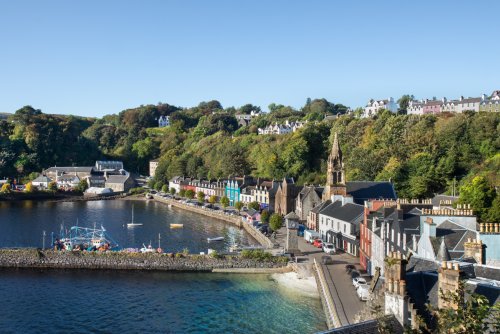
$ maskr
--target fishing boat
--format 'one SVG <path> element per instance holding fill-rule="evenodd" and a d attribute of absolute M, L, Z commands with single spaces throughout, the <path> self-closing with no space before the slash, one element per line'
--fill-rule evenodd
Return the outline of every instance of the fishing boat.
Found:
<path fill-rule="evenodd" d="M 207 240 L 209 242 L 220 241 L 224 240 L 224 237 L 214 237 L 212 238 L 208 237 Z"/>
<path fill-rule="evenodd" d="M 146 247 L 143 243 L 143 247 L 140 250 L 141 253 L 152 253 L 157 251 L 152 247 L 151 243 Z"/>
<path fill-rule="evenodd" d="M 171 229 L 176 228 L 183 228 L 183 224 L 177 223 L 171 223 L 170 226 Z"/>
<path fill-rule="evenodd" d="M 132 228 L 137 226 L 141 226 L 144 224 L 140 223 L 134 223 L 134 206 L 132 206 L 132 216 L 131 223 L 128 223 L 127 226 L 128 228 Z"/>
<path fill-rule="evenodd" d="M 89 228 L 74 226 L 70 228 L 69 232 L 61 227 L 61 231 L 57 239 L 52 232 L 52 244 L 61 250 L 97 250 L 102 249 L 111 250 L 118 249 L 118 245 L 107 233 L 104 227 L 97 229 L 94 224 L 94 228 Z"/>

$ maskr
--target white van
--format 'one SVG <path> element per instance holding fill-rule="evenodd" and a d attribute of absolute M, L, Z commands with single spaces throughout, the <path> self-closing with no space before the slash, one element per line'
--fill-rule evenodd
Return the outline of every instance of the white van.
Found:
<path fill-rule="evenodd" d="M 320 238 L 320 234 L 317 232 L 313 230 L 304 230 L 304 240 L 309 243 L 312 243 L 315 239 L 319 239 Z"/>

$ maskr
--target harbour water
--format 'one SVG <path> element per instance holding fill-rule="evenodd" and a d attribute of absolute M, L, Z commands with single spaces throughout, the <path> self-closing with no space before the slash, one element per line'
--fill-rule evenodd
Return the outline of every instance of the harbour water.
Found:
<path fill-rule="evenodd" d="M 158 235 L 161 235 L 161 247 L 167 252 L 179 252 L 187 248 L 191 253 L 206 252 L 210 248 L 220 251 L 227 250 L 231 244 L 248 245 L 254 245 L 258 242 L 242 230 L 228 223 L 175 208 L 170 208 L 164 204 L 153 201 L 111 200 L 107 201 L 69 202 L 34 202 L 30 201 L 16 202 L 0 202 L 0 247 L 43 247 L 43 231 L 46 231 L 45 246 L 49 247 L 51 240 L 51 231 L 60 234 L 62 224 L 64 231 L 77 224 L 82 227 L 97 227 L 104 226 L 111 237 L 123 248 L 139 248 L 150 243 L 155 249 L 158 245 Z M 144 225 L 131 228 L 126 227 L 132 218 L 132 207 L 134 207 L 134 222 Z M 218 237 L 223 236 L 225 241 L 208 243 L 207 237 Z M 170 228 L 171 223 L 184 225 L 184 228 Z"/>
<path fill-rule="evenodd" d="M 184 333 L 313 333 L 327 328 L 319 297 L 279 282 L 270 275 L 254 275 L 152 272 L 0 270 L 0 333 Z M 59 231 L 61 223 L 68 229 L 78 221 L 80 226 L 91 227 L 102 224 L 121 247 L 139 247 L 151 241 L 156 248 L 158 232 L 165 251 L 182 251 L 185 247 L 194 253 L 212 248 L 225 251 L 232 243 L 248 245 L 257 243 L 242 230 L 218 220 L 183 211 L 152 201 L 120 201 L 50 203 L 46 202 L 34 202 L 0 203 L 0 247 L 42 247 L 42 231 L 47 231 L 46 244 L 50 243 L 50 231 Z M 134 208 L 134 221 L 145 225 L 130 229 L 125 225 L 131 220 L 132 205 Z M 206 237 L 225 236 L 224 242 L 207 244 Z M 170 229 L 169 223 L 185 224 L 183 229 Z"/>
<path fill-rule="evenodd" d="M 325 329 L 324 318 L 319 299 L 302 295 L 279 284 L 266 275 L 245 275 L 229 274 L 142 272 L 74 271 L 39 271 L 25 270 L 17 271 L 7 270 L 0 273 L 0 333 L 313 333 Z"/>

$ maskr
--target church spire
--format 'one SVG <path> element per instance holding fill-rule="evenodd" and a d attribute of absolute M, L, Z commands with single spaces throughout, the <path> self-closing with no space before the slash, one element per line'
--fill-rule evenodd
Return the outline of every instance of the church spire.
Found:
<path fill-rule="evenodd" d="M 338 135 L 336 131 L 334 135 L 334 140 L 330 154 L 330 157 L 329 157 L 332 161 L 337 160 L 342 161 L 342 153 L 338 140 Z"/>
<path fill-rule="evenodd" d="M 333 195 L 340 195 L 345 196 L 347 195 L 346 191 L 345 174 L 341 148 L 339 144 L 337 131 L 334 135 L 334 140 L 328 160 L 327 173 L 327 182 L 323 194 L 323 200 L 328 200 Z"/>

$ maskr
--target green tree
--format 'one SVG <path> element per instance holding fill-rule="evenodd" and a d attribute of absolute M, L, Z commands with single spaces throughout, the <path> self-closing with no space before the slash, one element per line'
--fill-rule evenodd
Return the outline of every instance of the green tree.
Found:
<path fill-rule="evenodd" d="M 27 193 L 31 193 L 35 191 L 36 187 L 34 186 L 33 186 L 32 182 L 28 182 L 25 187 L 25 192 Z"/>
<path fill-rule="evenodd" d="M 163 182 L 159 181 L 157 181 L 154 185 L 154 189 L 158 191 L 160 191 L 161 190 L 163 186 Z"/>
<path fill-rule="evenodd" d="M 193 199 L 195 195 L 195 193 L 192 189 L 188 189 L 187 191 L 186 189 L 185 196 L 189 199 Z"/>
<path fill-rule="evenodd" d="M 217 197 L 215 195 L 211 195 L 209 198 L 209 203 L 211 204 L 215 204 L 217 201 Z"/>
<path fill-rule="evenodd" d="M 205 193 L 201 192 L 203 191 L 198 191 L 197 194 L 197 198 L 199 203 L 204 203 L 205 199 Z"/>
<path fill-rule="evenodd" d="M 496 304 L 491 307 L 488 300 L 485 296 L 479 294 L 473 293 L 464 298 L 465 289 L 463 283 L 460 283 L 458 290 L 455 292 L 449 291 L 445 293 L 440 290 L 441 297 L 449 306 L 439 309 L 431 305 L 426 305 L 433 314 L 436 319 L 437 326 L 436 333 L 461 333 L 480 334 L 488 332 L 498 332 L 500 329 L 500 304 Z"/>
<path fill-rule="evenodd" d="M 279 230 L 281 227 L 283 223 L 283 219 L 280 214 L 274 213 L 270 216 L 269 223 L 269 225 L 272 230 L 275 231 Z"/>
<path fill-rule="evenodd" d="M 248 208 L 249 208 L 259 211 L 260 209 L 260 204 L 256 201 L 254 201 L 248 204 Z"/>
<path fill-rule="evenodd" d="M 220 199 L 220 203 L 223 207 L 224 208 L 228 207 L 229 206 L 229 202 L 230 202 L 228 198 L 225 196 L 224 196 Z"/>
<path fill-rule="evenodd" d="M 181 189 L 179 192 L 179 196 L 182 197 L 186 197 L 186 191 L 185 189 Z"/>
<path fill-rule="evenodd" d="M 48 190 L 52 192 L 56 192 L 58 190 L 57 185 L 57 183 L 55 181 L 51 181 L 48 185 Z"/>
<path fill-rule="evenodd" d="M 80 180 L 78 186 L 76 187 L 77 191 L 82 192 L 80 193 L 84 193 L 87 190 L 88 186 L 88 184 L 86 180 L 85 179 L 81 179 L 83 180 Z"/>
<path fill-rule="evenodd" d="M 162 192 L 167 193 L 169 190 L 168 184 L 164 184 L 161 189 Z"/>
<path fill-rule="evenodd" d="M 261 214 L 261 222 L 264 223 L 269 223 L 270 214 L 268 210 L 263 210 Z"/>
<path fill-rule="evenodd" d="M 175 195 L 176 193 L 176 189 L 172 187 L 171 189 L 170 187 L 170 193 L 171 195 Z"/>
<path fill-rule="evenodd" d="M 236 210 L 241 211 L 241 210 L 243 207 L 243 203 L 239 201 L 235 203 L 235 206 Z"/>
<path fill-rule="evenodd" d="M 472 182 L 464 184 L 460 189 L 459 202 L 463 204 L 470 204 L 478 217 L 483 218 L 487 212 L 488 208 L 490 208 L 496 195 L 494 188 L 490 186 L 485 178 L 481 176 L 477 176 L 472 179 Z"/>
<path fill-rule="evenodd" d="M 485 220 L 489 222 L 500 222 L 500 195 L 497 194 L 491 205 L 490 210 L 489 208 L 488 213 L 486 216 Z"/>
<path fill-rule="evenodd" d="M 403 114 L 407 114 L 407 110 L 410 102 L 415 98 L 413 97 L 415 96 L 406 94 L 407 95 L 403 95 L 397 102 L 399 104 L 398 113 Z"/>

